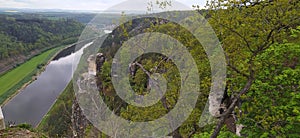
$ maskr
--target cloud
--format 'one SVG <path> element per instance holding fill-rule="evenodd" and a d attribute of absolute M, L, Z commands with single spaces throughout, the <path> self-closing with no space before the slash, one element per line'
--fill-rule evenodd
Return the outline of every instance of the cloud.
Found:
<path fill-rule="evenodd" d="M 8 8 L 13 7 L 25 7 L 29 4 L 26 2 L 24 2 L 20 0 L 0 0 L 0 7 Z"/>
<path fill-rule="evenodd" d="M 42 9 L 60 9 L 79 10 L 104 10 L 112 6 L 122 2 L 126 0 L 0 0 L 0 7 L 11 8 L 23 8 Z M 190 7 L 191 7 L 191 5 L 199 3 L 202 4 L 204 3 L 199 2 L 203 0 L 177 0 L 180 2 Z M 144 1 L 146 0 L 142 0 L 140 1 Z"/>
<path fill-rule="evenodd" d="M 109 7 L 120 2 L 122 2 L 122 0 L 75 0 L 0 0 L 0 7 L 9 8 L 23 8 L 42 9 L 61 9 L 80 10 L 104 10 Z"/>
<path fill-rule="evenodd" d="M 139 11 L 144 11 L 146 12 L 149 7 L 152 7 L 148 4 L 150 4 L 150 0 L 146 1 L 138 0 L 127 0 L 108 9 L 111 10 L 117 10 L 128 11 L 132 10 Z M 154 11 L 171 10 L 191 10 L 191 6 L 187 6 L 186 4 L 180 3 L 176 1 L 172 1 L 171 6 L 166 6 L 165 9 L 160 8 L 159 5 L 156 4 L 156 0 L 151 0 L 152 4 L 153 4 L 152 8 Z"/>

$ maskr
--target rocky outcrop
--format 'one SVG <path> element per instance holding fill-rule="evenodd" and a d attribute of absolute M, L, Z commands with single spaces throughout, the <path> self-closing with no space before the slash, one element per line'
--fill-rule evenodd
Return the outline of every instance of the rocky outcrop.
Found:
<path fill-rule="evenodd" d="M 2 108 L 0 106 L 0 130 L 6 129 L 5 128 L 5 124 L 4 117 L 2 112 Z"/>
<path fill-rule="evenodd" d="M 88 125 L 89 123 L 85 116 L 84 115 L 76 99 L 76 97 L 73 102 L 72 109 L 72 116 L 71 120 L 72 124 L 73 137 L 76 138 L 80 138 L 84 137 L 84 133 L 85 129 Z"/>
<path fill-rule="evenodd" d="M 73 137 L 77 138 L 81 138 L 87 136 L 87 135 L 90 136 L 94 134 L 98 134 L 102 132 L 100 132 L 95 128 L 93 126 L 85 116 L 77 101 L 76 97 L 75 96 L 72 107 L 72 116 L 71 120 L 72 124 Z M 87 81 L 91 78 L 89 77 L 94 77 L 97 75 L 94 73 L 89 73 L 92 72 L 100 72 L 103 65 L 105 61 L 105 58 L 103 54 L 102 53 L 98 53 L 96 56 L 96 59 L 93 55 L 89 56 L 89 57 L 87 61 L 89 65 L 89 71 L 88 75 L 82 75 L 85 76 L 83 80 L 79 80 L 80 83 L 78 83 L 78 85 L 79 85 L 85 81 Z M 91 129 L 93 131 L 86 132 L 87 129 Z M 85 134 L 87 133 L 92 133 L 90 134 Z M 81 87 L 80 85 L 79 87 L 79 88 Z M 95 63 L 96 60 L 96 65 Z"/>

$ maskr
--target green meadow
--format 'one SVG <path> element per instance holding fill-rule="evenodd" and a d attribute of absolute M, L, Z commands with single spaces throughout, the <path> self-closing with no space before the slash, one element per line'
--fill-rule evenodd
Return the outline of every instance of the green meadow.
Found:
<path fill-rule="evenodd" d="M 11 96 L 26 83 L 32 80 L 32 77 L 37 74 L 41 67 L 42 66 L 46 64 L 56 52 L 62 48 L 60 47 L 52 49 L 46 51 L 41 54 L 34 57 L 29 60 L 21 65 L 2 75 L 0 77 L 0 104 L 3 104 L 4 101 Z"/>

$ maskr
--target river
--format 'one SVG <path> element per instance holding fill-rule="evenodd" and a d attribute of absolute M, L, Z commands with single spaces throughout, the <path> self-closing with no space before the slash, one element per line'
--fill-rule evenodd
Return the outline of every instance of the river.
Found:
<path fill-rule="evenodd" d="M 36 127 L 55 102 L 58 97 L 70 81 L 72 77 L 72 66 L 75 56 L 81 56 L 83 52 L 83 49 L 87 47 L 93 43 L 88 43 L 82 48 L 76 52 L 61 58 L 55 58 L 56 60 L 51 61 L 46 67 L 44 72 L 39 75 L 36 80 L 29 85 L 18 94 L 5 105 L 2 108 L 6 124 L 9 122 L 13 122 L 17 125 L 18 124 L 26 123 L 30 124 L 34 127 Z"/>

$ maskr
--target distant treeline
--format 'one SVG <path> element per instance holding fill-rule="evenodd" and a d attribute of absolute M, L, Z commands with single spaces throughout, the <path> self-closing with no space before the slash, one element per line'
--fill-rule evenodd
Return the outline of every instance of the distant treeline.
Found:
<path fill-rule="evenodd" d="M 0 60 L 8 58 L 31 55 L 31 52 L 36 50 L 41 51 L 41 50 L 75 42 L 81 33 L 84 27 L 84 25 L 72 19 L 67 19 L 61 18 L 54 20 L 44 18 L 29 16 L 25 18 L 21 16 L 15 15 L 0 15 Z"/>

